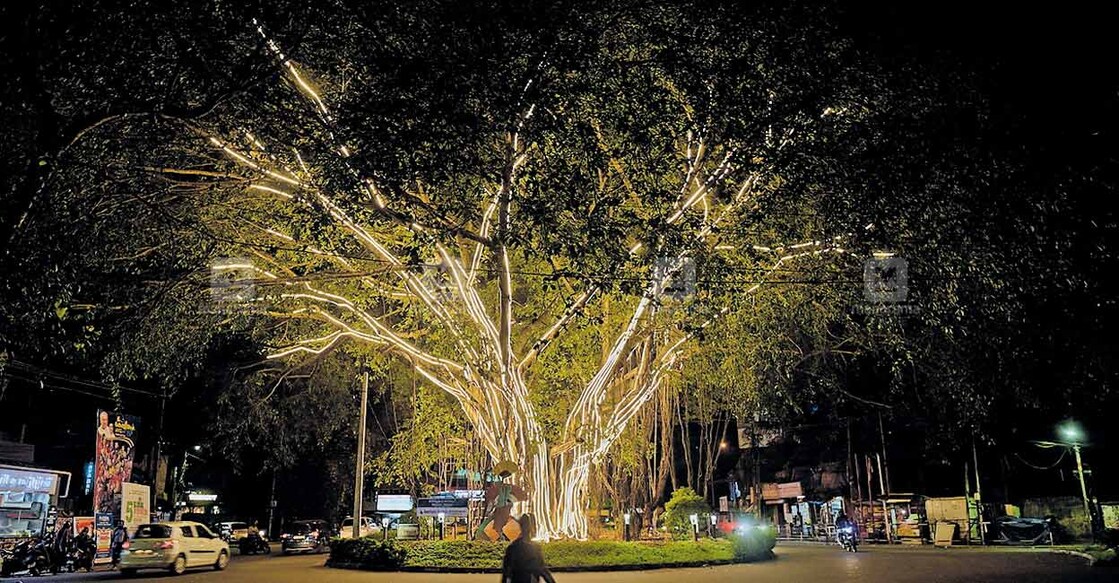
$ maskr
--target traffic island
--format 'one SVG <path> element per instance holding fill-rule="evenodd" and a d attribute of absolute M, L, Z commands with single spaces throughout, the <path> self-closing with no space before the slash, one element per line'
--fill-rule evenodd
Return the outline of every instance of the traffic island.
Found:
<path fill-rule="evenodd" d="M 541 544 L 546 563 L 552 571 L 602 571 L 692 567 L 751 562 L 772 558 L 776 538 L 773 530 L 760 530 L 745 535 L 735 535 L 722 539 L 704 539 L 697 541 L 638 542 L 561 540 Z M 463 572 L 485 573 L 500 572 L 507 543 L 475 541 L 386 541 L 373 537 L 357 539 L 335 540 L 327 563 L 328 567 L 380 571 Z"/>

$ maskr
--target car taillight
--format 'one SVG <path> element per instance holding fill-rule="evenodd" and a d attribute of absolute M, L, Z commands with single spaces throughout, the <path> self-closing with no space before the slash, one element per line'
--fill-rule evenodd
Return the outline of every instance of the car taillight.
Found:
<path fill-rule="evenodd" d="M 168 540 L 170 541 L 165 541 L 159 544 L 158 548 L 164 550 L 173 548 L 175 546 L 175 542 Z"/>

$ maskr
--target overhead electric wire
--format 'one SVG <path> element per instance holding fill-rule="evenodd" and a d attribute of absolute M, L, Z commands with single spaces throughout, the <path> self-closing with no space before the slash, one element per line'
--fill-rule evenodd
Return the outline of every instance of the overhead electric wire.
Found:
<path fill-rule="evenodd" d="M 89 397 L 111 401 L 115 399 L 110 395 L 104 395 L 64 386 L 47 383 L 42 378 L 31 378 L 15 374 L 8 370 L 4 370 L 0 375 L 7 378 L 23 381 L 33 385 L 37 385 L 44 389 L 66 391 L 84 395 Z"/>
<path fill-rule="evenodd" d="M 1064 449 L 1059 457 L 1052 465 L 1045 467 L 1035 465 L 1027 461 L 1017 452 L 1013 454 L 1020 462 L 1029 467 L 1036 470 L 1048 470 L 1056 468 L 1065 457 L 1067 454 L 1067 449 Z"/>
<path fill-rule="evenodd" d="M 162 395 L 155 393 L 122 385 L 111 385 L 83 379 L 70 375 L 35 366 L 18 360 L 11 360 L 7 367 L 18 369 L 37 377 L 32 381 L 40 381 L 44 376 L 60 381 L 97 389 L 112 391 L 118 390 L 124 392 L 139 394 L 154 398 L 162 398 Z"/>

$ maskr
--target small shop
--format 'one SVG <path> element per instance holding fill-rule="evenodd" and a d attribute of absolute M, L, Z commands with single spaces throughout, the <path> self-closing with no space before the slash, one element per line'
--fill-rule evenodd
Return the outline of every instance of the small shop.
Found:
<path fill-rule="evenodd" d="M 0 465 L 0 544 L 6 539 L 16 539 L 37 536 L 46 529 L 60 498 L 68 497 L 70 482 L 70 473 L 66 472 L 27 467 Z"/>
<path fill-rule="evenodd" d="M 208 523 L 215 519 L 221 512 L 218 493 L 211 490 L 191 490 L 186 493 L 185 500 L 180 500 L 178 504 L 178 515 L 184 519 L 192 519 Z"/>

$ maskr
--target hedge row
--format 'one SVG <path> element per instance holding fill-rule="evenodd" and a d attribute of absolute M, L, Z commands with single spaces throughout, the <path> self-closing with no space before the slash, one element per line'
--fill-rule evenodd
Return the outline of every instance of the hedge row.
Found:
<path fill-rule="evenodd" d="M 769 557 L 776 540 L 775 533 L 770 529 L 761 529 L 723 539 L 703 539 L 699 541 L 642 542 L 594 541 L 557 541 L 541 544 L 547 565 L 557 570 L 646 568 L 757 561 Z M 413 542 L 383 541 L 375 537 L 336 540 L 331 546 L 329 566 L 377 570 L 446 570 L 499 571 L 507 544 L 478 541 L 417 541 Z"/>

